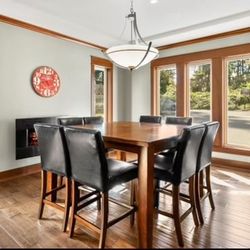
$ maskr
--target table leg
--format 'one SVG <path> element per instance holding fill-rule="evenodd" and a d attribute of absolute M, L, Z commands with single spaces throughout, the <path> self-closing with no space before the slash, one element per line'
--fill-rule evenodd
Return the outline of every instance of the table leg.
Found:
<path fill-rule="evenodd" d="M 139 161 L 138 194 L 138 248 L 152 248 L 153 228 L 153 174 L 154 158 L 154 154 L 153 150 L 150 146 L 148 147 L 142 147 L 139 156 Z"/>

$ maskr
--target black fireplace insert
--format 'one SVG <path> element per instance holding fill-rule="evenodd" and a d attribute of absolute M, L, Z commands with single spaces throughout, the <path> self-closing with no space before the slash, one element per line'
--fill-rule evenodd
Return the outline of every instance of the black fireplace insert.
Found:
<path fill-rule="evenodd" d="M 41 117 L 37 118 L 32 118 L 16 119 L 16 159 L 21 159 L 29 157 L 38 156 L 39 154 L 39 150 L 37 138 L 33 125 L 36 123 L 42 123 L 57 124 L 58 122 L 58 117 Z"/>

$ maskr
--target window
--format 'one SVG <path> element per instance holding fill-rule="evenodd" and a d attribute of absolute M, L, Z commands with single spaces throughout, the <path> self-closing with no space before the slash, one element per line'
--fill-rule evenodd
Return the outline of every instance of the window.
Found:
<path fill-rule="evenodd" d="M 107 75 L 105 67 L 95 66 L 95 81 L 93 81 L 93 93 L 94 91 L 93 104 L 92 102 L 93 108 L 92 106 L 93 114 L 91 115 L 97 116 L 101 116 L 105 117 L 106 111 L 106 93 Z"/>
<path fill-rule="evenodd" d="M 211 74 L 211 61 L 204 61 L 202 62 L 195 62 L 189 63 L 187 68 L 188 72 L 189 94 L 189 114 L 193 119 L 193 123 L 199 123 L 211 120 L 211 78 L 210 74 Z"/>
<path fill-rule="evenodd" d="M 231 145 L 235 145 L 241 147 L 250 147 L 250 55 L 244 56 L 234 57 L 226 60 L 226 65 L 227 93 L 227 115 L 226 117 L 227 123 L 226 143 Z"/>
<path fill-rule="evenodd" d="M 159 81 L 159 85 L 160 105 L 160 114 L 164 119 L 166 115 L 167 116 L 176 116 L 176 66 L 174 65 L 169 65 L 162 68 L 158 69 L 159 78 L 158 76 Z"/>
<path fill-rule="evenodd" d="M 151 63 L 152 95 L 151 105 L 152 115 L 156 115 L 163 114 L 163 110 L 159 108 L 161 99 L 159 95 L 160 71 L 165 69 L 169 70 L 173 64 L 176 70 L 176 116 L 192 116 L 194 124 L 210 120 L 219 121 L 220 125 L 214 144 L 214 150 L 220 152 L 250 156 L 250 44 L 243 44 L 234 46 L 204 51 L 155 59 Z"/>
<path fill-rule="evenodd" d="M 104 121 L 111 122 L 113 119 L 113 64 L 109 61 L 103 58 L 91 57 L 91 80 L 92 84 L 91 89 L 91 115 L 96 116 L 104 116 Z"/>

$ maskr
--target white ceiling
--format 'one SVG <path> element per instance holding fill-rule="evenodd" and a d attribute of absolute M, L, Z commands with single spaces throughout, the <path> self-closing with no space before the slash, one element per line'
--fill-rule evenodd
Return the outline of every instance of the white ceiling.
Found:
<path fill-rule="evenodd" d="M 129 26 L 126 27 L 125 33 L 121 36 L 122 31 L 125 25 L 125 16 L 129 14 L 130 6 L 130 0 L 0 0 L 0 14 L 20 20 L 83 40 L 89 42 L 106 47 L 121 44 L 129 40 Z M 250 0 L 158 0 L 156 4 L 149 3 L 153 0 L 134 0 L 134 9 L 137 15 L 138 28 L 143 38 L 147 41 L 152 41 L 154 46 L 159 46 L 183 41 L 210 35 L 248 27 L 250 27 Z"/>

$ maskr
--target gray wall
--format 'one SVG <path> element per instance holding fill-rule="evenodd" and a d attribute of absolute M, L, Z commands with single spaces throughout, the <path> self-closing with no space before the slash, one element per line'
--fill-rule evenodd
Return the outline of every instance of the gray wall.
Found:
<path fill-rule="evenodd" d="M 38 156 L 20 160 L 15 160 L 15 119 L 18 118 L 66 115 L 90 115 L 91 110 L 90 89 L 90 60 L 92 56 L 104 57 L 103 53 L 99 50 L 48 36 L 6 24 L 0 22 L 0 115 L 0 172 L 6 170 L 37 163 L 41 160 Z M 48 65 L 55 69 L 59 75 L 61 80 L 61 86 L 57 95 L 47 98 L 38 96 L 33 90 L 31 84 L 31 75 L 35 68 L 42 65 Z M 118 118 L 123 119 L 120 114 L 124 113 L 125 105 L 119 100 L 120 106 L 118 106 L 118 93 L 125 90 L 123 84 L 124 74 L 122 70 L 117 71 L 115 67 L 114 74 L 114 121 Z M 119 86 L 117 83 L 119 79 Z"/>

